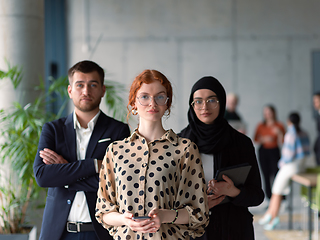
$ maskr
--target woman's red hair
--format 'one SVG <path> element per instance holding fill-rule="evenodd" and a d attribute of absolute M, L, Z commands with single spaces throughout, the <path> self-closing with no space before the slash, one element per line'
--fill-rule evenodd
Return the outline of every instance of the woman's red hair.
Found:
<path fill-rule="evenodd" d="M 133 82 L 130 88 L 129 97 L 129 101 L 127 106 L 128 112 L 129 110 L 128 117 L 133 108 L 137 95 L 138 90 L 140 89 L 143 83 L 148 84 L 152 83 L 154 81 L 158 81 L 165 87 L 167 96 L 168 98 L 167 105 L 168 115 L 170 114 L 170 110 L 172 102 L 172 87 L 170 81 L 160 72 L 156 70 L 154 70 L 146 69 L 137 76 L 136 77 Z"/>

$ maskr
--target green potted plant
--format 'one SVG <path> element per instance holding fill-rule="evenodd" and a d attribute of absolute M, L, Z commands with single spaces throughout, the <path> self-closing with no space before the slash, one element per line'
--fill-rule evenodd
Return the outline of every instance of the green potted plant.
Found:
<path fill-rule="evenodd" d="M 34 101 L 22 106 L 19 102 L 14 102 L 12 108 L 6 109 L 0 109 L 0 162 L 2 165 L 0 171 L 0 238 L 6 234 L 24 233 L 26 223 L 26 214 L 29 203 L 37 199 L 40 192 L 45 190 L 38 186 L 34 178 L 33 171 L 33 163 L 36 152 L 43 124 L 46 122 L 59 118 L 63 114 L 69 100 L 67 89 L 68 82 L 67 77 L 61 77 L 57 79 L 50 79 L 50 86 L 46 89 L 43 81 L 41 79 L 39 85 L 35 87 L 39 94 Z M 121 120 L 125 119 L 126 112 L 121 94 L 125 91 L 124 85 L 111 81 L 106 81 L 107 90 L 105 100 L 109 110 L 114 117 Z M 22 69 L 16 66 L 12 67 L 8 63 L 8 71 L 0 71 L 0 80 L 8 80 L 16 90 L 22 80 Z M 54 113 L 45 111 L 46 104 L 55 102 L 59 99 L 63 101 L 57 113 Z M 32 230 L 31 235 L 35 234 L 36 230 Z M 28 232 L 26 239 L 31 239 Z"/>

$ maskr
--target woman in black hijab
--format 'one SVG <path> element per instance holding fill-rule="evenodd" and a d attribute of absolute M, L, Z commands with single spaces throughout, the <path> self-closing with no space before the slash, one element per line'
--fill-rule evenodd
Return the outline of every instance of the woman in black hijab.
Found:
<path fill-rule="evenodd" d="M 252 142 L 248 137 L 232 128 L 224 118 L 226 101 L 226 94 L 224 89 L 218 80 L 210 76 L 202 78 L 196 82 L 192 88 L 189 101 L 190 106 L 188 113 L 188 118 L 189 124 L 179 135 L 190 139 L 198 145 L 202 160 L 206 181 L 208 184 L 208 202 L 210 210 L 210 222 L 206 230 L 205 235 L 198 239 L 230 240 L 237 239 L 249 240 L 254 239 L 253 220 L 253 215 L 248 211 L 248 207 L 257 206 L 263 201 L 264 195 L 261 185 L 261 179 L 254 148 Z M 248 163 L 252 167 L 244 184 L 239 186 L 234 186 L 232 180 L 225 175 L 224 181 L 217 182 L 214 178 L 216 172 L 220 169 L 244 163 Z M 219 203 L 226 197 L 229 201 L 225 203 Z"/>

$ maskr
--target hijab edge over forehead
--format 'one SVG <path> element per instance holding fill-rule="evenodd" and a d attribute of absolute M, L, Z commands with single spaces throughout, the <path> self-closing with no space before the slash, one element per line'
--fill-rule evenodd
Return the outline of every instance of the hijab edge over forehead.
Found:
<path fill-rule="evenodd" d="M 224 88 L 219 81 L 215 78 L 211 76 L 205 76 L 198 80 L 193 86 L 191 90 L 191 92 L 189 100 L 189 104 L 190 106 L 193 101 L 193 96 L 196 91 L 202 89 L 207 89 L 212 91 L 217 95 L 219 102 L 220 109 L 219 114 L 216 120 L 214 121 L 218 120 L 218 121 L 224 118 L 225 111 L 226 105 L 226 93 Z M 190 107 L 190 110 L 194 111 L 193 108 Z"/>

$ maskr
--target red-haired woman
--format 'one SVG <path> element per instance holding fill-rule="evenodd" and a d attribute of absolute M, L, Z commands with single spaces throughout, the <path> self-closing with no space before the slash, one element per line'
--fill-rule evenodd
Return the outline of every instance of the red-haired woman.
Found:
<path fill-rule="evenodd" d="M 169 114 L 172 101 L 172 89 L 171 84 L 163 74 L 155 70 L 145 70 L 135 78 L 130 88 L 128 109 L 133 115 L 139 114 L 139 124 L 130 137 L 113 143 L 108 147 L 100 174 L 100 181 L 98 193 L 96 219 L 106 228 L 115 239 L 185 239 L 200 236 L 204 233 L 204 228 L 208 223 L 208 212 L 205 181 L 199 153 L 197 146 L 188 139 L 179 137 L 171 130 L 164 130 L 162 123 L 162 118 L 165 113 Z"/>

